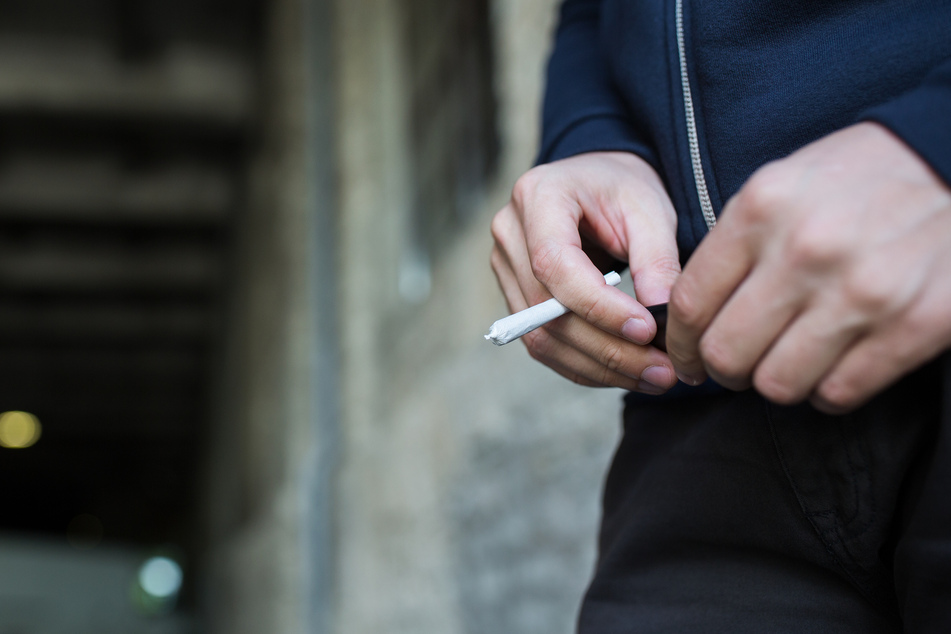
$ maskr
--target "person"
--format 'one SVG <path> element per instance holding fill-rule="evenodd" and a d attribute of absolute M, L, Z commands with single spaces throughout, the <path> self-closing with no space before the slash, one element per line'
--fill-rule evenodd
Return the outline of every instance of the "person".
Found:
<path fill-rule="evenodd" d="M 577 384 L 625 388 L 624 432 L 605 483 L 598 561 L 577 622 L 581 634 L 633 632 L 951 632 L 951 365 L 944 354 L 951 346 L 951 5 L 941 0 L 747 1 L 565 0 L 549 65 L 538 164 L 516 182 L 510 203 L 492 220 L 492 267 L 512 312 L 555 296 L 573 312 L 522 338 L 531 356 Z M 637 299 L 603 283 L 602 271 L 629 265 Z M 651 342 L 658 328 L 645 307 L 670 301 L 665 352 Z"/>

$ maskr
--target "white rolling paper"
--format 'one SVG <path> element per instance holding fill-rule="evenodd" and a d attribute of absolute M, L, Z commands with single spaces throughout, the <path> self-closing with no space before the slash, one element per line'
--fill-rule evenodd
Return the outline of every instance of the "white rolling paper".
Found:
<path fill-rule="evenodd" d="M 556 299 L 553 298 L 501 319 L 492 324 L 485 338 L 498 346 L 504 345 L 524 335 L 558 317 L 567 313 L 568 309 Z M 617 286 L 622 279 L 618 273 L 612 271 L 604 275 L 605 283 L 612 286 Z"/>

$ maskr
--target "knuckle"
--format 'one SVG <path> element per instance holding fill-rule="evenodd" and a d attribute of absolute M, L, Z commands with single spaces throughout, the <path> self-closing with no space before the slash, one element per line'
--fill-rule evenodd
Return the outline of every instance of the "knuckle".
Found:
<path fill-rule="evenodd" d="M 839 262 L 845 257 L 850 247 L 849 240 L 845 232 L 835 229 L 820 215 L 813 215 L 812 217 L 799 223 L 797 227 L 791 231 L 786 241 L 785 249 L 787 262 L 793 267 L 808 269 L 826 268 Z"/>
<path fill-rule="evenodd" d="M 865 269 L 858 267 L 847 273 L 844 278 L 842 289 L 842 297 L 849 306 L 866 315 L 879 315 L 885 312 L 890 308 L 894 295 L 888 285 L 884 284 L 877 276 Z"/>
<path fill-rule="evenodd" d="M 661 255 L 649 261 L 647 265 L 648 269 L 655 274 L 659 275 L 666 278 L 675 279 L 680 276 L 681 270 L 680 262 L 677 257 L 670 255 Z"/>
<path fill-rule="evenodd" d="M 792 405 L 801 402 L 808 395 L 782 378 L 769 371 L 758 370 L 754 373 L 753 382 L 754 389 L 768 400 L 781 405 Z"/>
<path fill-rule="evenodd" d="M 738 362 L 734 353 L 728 348 L 709 336 L 701 338 L 699 345 L 700 356 L 707 368 L 721 381 L 733 384 L 742 382 L 747 378 L 747 374 Z"/>
<path fill-rule="evenodd" d="M 546 241 L 532 247 L 529 253 L 529 259 L 534 276 L 543 283 L 556 277 L 558 270 L 561 265 L 561 247 L 553 242 Z"/>
<path fill-rule="evenodd" d="M 839 411 L 847 411 L 853 409 L 862 402 L 862 394 L 856 385 L 852 382 L 840 377 L 827 379 L 820 385 L 816 391 L 816 396 L 825 404 Z"/>
<path fill-rule="evenodd" d="M 603 365 L 607 370 L 609 374 L 620 373 L 626 360 L 625 352 L 623 347 L 619 342 L 613 341 L 609 341 L 604 347 L 600 355 L 601 361 Z"/>
<path fill-rule="evenodd" d="M 522 174 L 516 181 L 513 187 L 511 199 L 516 206 L 521 207 L 534 195 L 540 185 L 544 171 L 544 166 L 538 166 Z"/>
<path fill-rule="evenodd" d="M 600 296 L 596 296 L 585 299 L 583 311 L 580 314 L 584 321 L 598 323 L 604 316 L 604 308 L 602 299 Z"/>
<path fill-rule="evenodd" d="M 777 163 L 771 163 L 762 167 L 754 173 L 736 195 L 736 213 L 742 214 L 747 221 L 756 222 L 772 217 L 778 209 L 785 207 L 790 199 L 791 187 L 785 170 Z"/>
<path fill-rule="evenodd" d="M 490 224 L 490 232 L 495 242 L 500 244 L 503 243 L 508 233 L 508 229 L 511 224 L 510 218 L 511 208 L 507 206 L 495 214 Z"/>
<path fill-rule="evenodd" d="M 681 278 L 680 282 L 672 287 L 668 308 L 671 319 L 680 323 L 692 330 L 699 328 L 703 322 L 703 315 L 699 307 L 694 300 L 696 294 L 692 292 L 689 286 L 686 282 L 685 278 Z"/>
<path fill-rule="evenodd" d="M 553 338 L 543 329 L 537 329 L 523 336 L 522 340 L 531 358 L 539 362 L 546 363 L 550 356 Z"/>
<path fill-rule="evenodd" d="M 616 373 L 609 366 L 601 366 L 597 383 L 603 386 L 615 386 L 619 385 Z"/>

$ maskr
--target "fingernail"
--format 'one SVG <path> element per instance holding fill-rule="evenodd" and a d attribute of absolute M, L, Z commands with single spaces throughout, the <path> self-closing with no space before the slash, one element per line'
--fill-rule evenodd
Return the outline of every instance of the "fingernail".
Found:
<path fill-rule="evenodd" d="M 679 380 L 688 385 L 692 386 L 696 386 L 702 383 L 702 381 L 689 376 L 679 372 L 677 372 L 677 376 Z"/>
<path fill-rule="evenodd" d="M 622 336 L 635 343 L 642 344 L 647 343 L 650 337 L 650 331 L 645 321 L 638 318 L 629 318 L 623 325 L 621 329 Z"/>
<path fill-rule="evenodd" d="M 645 381 L 640 383 L 639 384 L 637 390 L 639 392 L 650 395 L 660 395 L 665 393 L 668 389 L 659 387 Z"/>
<path fill-rule="evenodd" d="M 641 373 L 641 380 L 662 389 L 667 389 L 673 378 L 671 370 L 663 366 L 650 366 Z"/>

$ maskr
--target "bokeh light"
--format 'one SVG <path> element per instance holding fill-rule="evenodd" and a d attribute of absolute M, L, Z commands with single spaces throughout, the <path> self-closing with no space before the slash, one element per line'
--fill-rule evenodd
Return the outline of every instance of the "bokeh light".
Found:
<path fill-rule="evenodd" d="M 37 417 L 29 413 L 21 411 L 8 411 L 0 415 L 0 446 L 5 448 L 18 449 L 28 448 L 33 445 L 39 440 L 41 433 L 41 425 Z"/>
<path fill-rule="evenodd" d="M 138 577 L 141 588 L 149 595 L 158 599 L 169 599 L 176 596 L 181 586 L 182 580 L 182 570 L 178 563 L 168 557 L 158 556 L 148 559 L 140 568 Z"/>
<path fill-rule="evenodd" d="M 133 603 L 142 614 L 147 616 L 156 617 L 167 615 L 174 611 L 183 581 L 183 572 L 180 564 L 169 556 L 157 555 L 149 558 L 143 562 L 138 571 L 132 594 Z"/>

